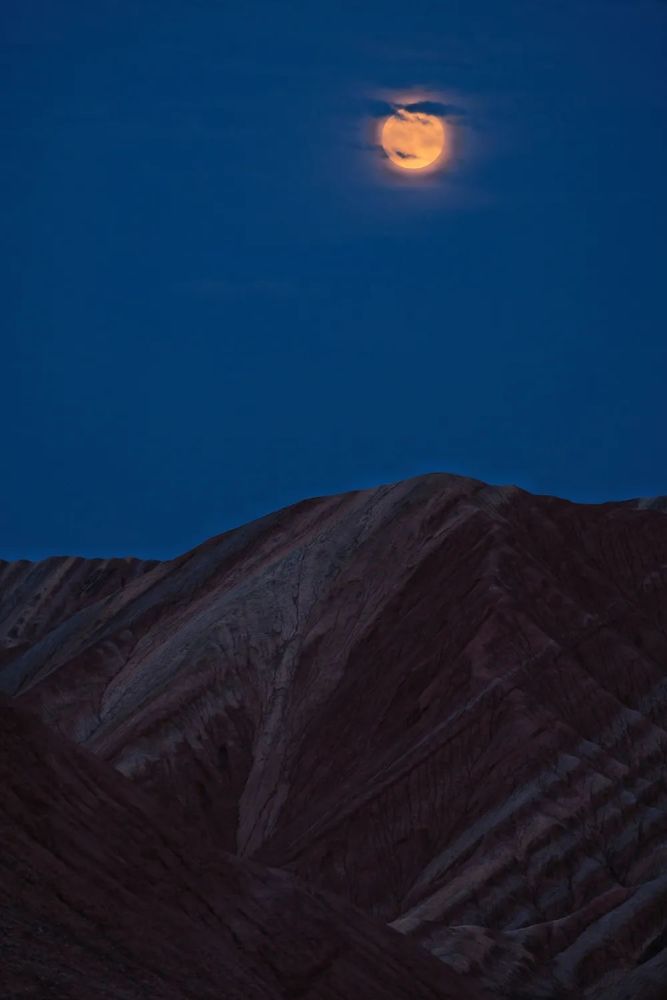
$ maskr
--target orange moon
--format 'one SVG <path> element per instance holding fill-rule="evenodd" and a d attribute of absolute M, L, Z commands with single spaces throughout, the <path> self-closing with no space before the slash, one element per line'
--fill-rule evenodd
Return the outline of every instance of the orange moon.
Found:
<path fill-rule="evenodd" d="M 447 136 L 441 119 L 435 115 L 404 109 L 398 109 L 395 113 L 385 119 L 380 132 L 381 145 L 391 162 L 401 169 L 414 171 L 436 166 L 446 155 Z"/>

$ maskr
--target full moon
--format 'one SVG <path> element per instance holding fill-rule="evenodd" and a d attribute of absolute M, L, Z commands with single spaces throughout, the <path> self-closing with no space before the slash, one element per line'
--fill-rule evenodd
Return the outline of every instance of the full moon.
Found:
<path fill-rule="evenodd" d="M 436 165 L 446 155 L 446 133 L 441 119 L 436 115 L 404 109 L 399 109 L 385 120 L 381 128 L 380 139 L 383 149 L 393 164 L 404 170 L 419 170 Z"/>

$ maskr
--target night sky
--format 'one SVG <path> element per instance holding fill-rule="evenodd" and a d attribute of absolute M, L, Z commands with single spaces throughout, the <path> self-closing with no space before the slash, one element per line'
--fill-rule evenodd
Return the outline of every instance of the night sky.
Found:
<path fill-rule="evenodd" d="M 450 471 L 585 501 L 667 493 L 666 179 L 667 175 L 667 4 L 658 0 L 438 0 L 329 2 L 272 0 L 3 0 L 0 9 L 0 203 L 2 214 L 2 488 L 0 496 L 0 558 L 38 558 L 50 554 L 171 556 L 216 533 L 304 497 L 365 487 L 430 471 Z M 422 101 L 440 108 L 454 139 L 454 154 L 443 171 L 408 179 L 391 170 L 375 141 L 379 117 L 387 107 Z"/>

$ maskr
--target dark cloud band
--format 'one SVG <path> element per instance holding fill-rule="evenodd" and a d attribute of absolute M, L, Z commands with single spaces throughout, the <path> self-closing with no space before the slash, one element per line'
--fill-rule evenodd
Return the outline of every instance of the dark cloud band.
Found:
<path fill-rule="evenodd" d="M 458 106 L 441 102 L 428 100 L 408 103 L 398 103 L 394 104 L 384 101 L 372 100 L 369 106 L 369 112 L 372 117 L 381 118 L 386 117 L 400 110 L 416 113 L 432 114 L 444 118 L 461 118 L 466 116 L 465 110 Z"/>

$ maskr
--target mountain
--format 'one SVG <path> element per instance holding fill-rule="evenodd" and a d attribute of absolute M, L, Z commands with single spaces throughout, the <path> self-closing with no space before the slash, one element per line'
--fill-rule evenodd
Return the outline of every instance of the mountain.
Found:
<path fill-rule="evenodd" d="M 386 924 L 440 959 L 444 971 L 464 973 L 465 987 L 510 1000 L 517 998 L 664 999 L 667 980 L 667 525 L 663 500 L 581 505 L 449 475 L 431 475 L 388 486 L 300 503 L 225 534 L 170 562 L 64 559 L 0 564 L 0 685 L 23 710 L 39 715 L 61 741 L 128 787 L 201 851 L 279 872 L 306 893 L 323 894 L 382 929 Z"/>
<path fill-rule="evenodd" d="M 0 774 L 4 800 L 1 814 L 0 917 L 3 936 L 1 977 L 3 997 L 80 998 L 187 1000 L 277 1000 L 287 996 L 315 1000 L 345 1000 L 353 995 L 379 1000 L 460 1000 L 477 1000 L 482 995 L 413 942 L 322 893 L 307 890 L 292 876 L 203 847 L 184 832 L 131 782 L 95 756 L 52 733 L 37 719 L 4 697 L 0 702 Z"/>

